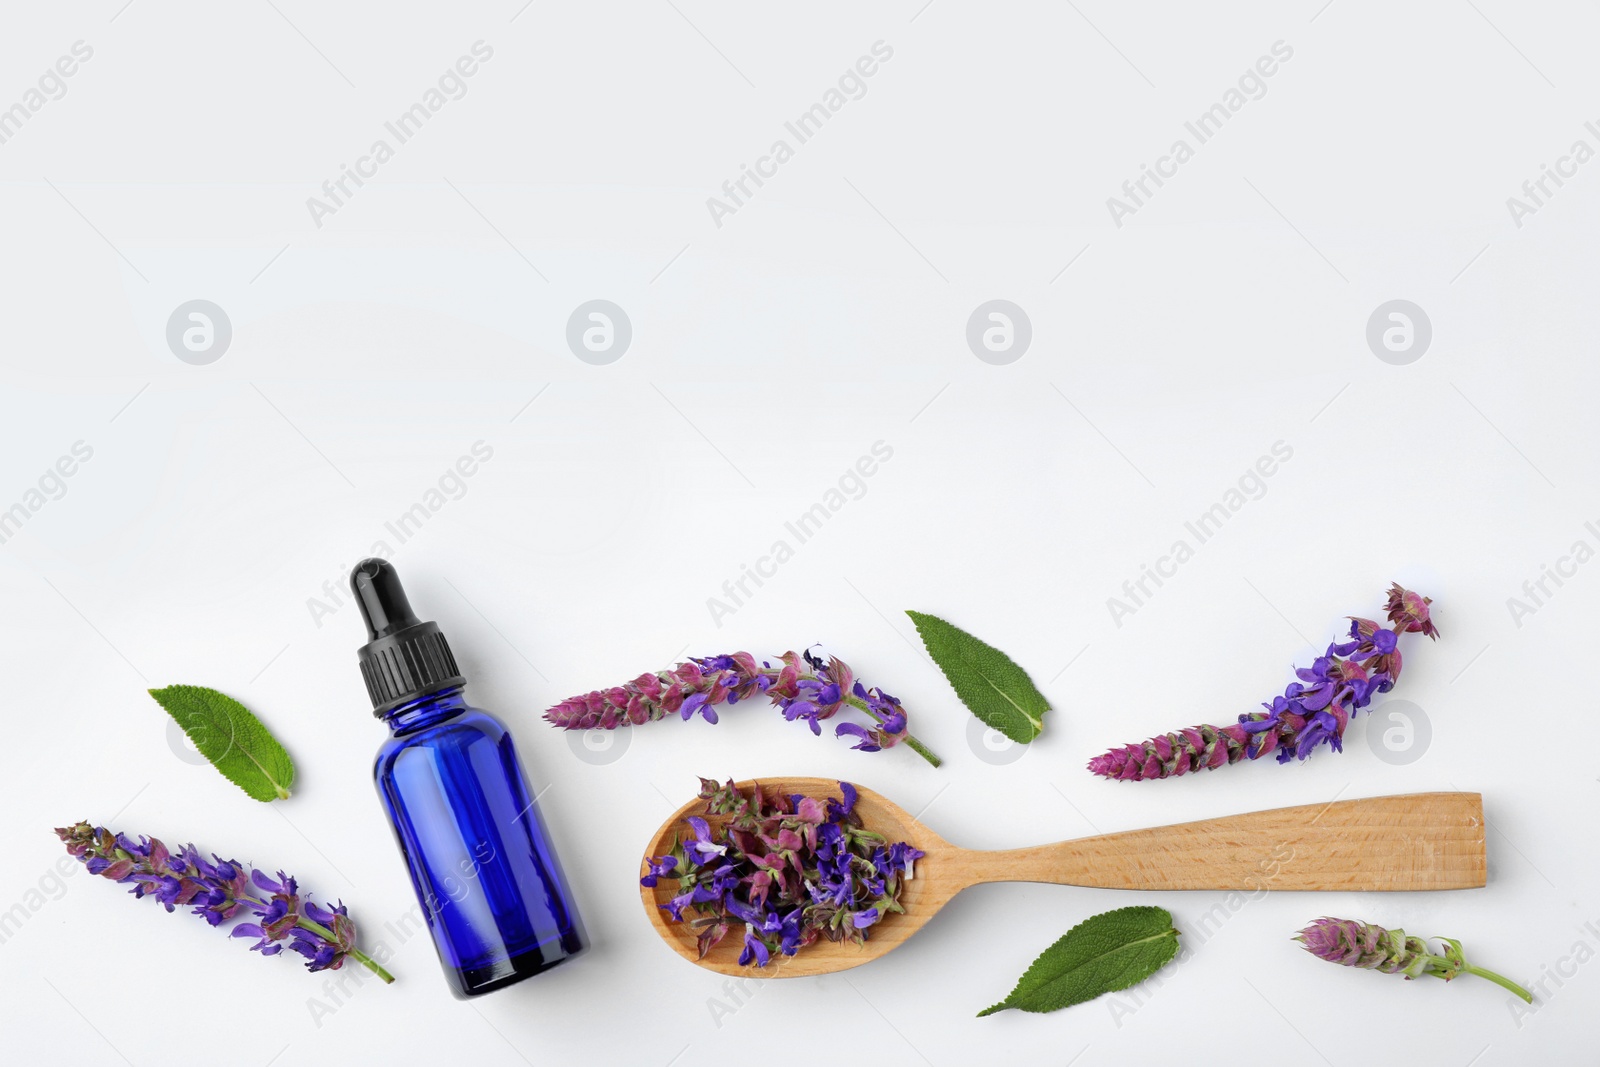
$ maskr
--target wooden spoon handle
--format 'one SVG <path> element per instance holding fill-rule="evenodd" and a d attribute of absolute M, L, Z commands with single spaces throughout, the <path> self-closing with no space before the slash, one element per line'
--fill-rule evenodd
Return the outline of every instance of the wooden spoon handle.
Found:
<path fill-rule="evenodd" d="M 1480 793 L 1438 792 L 1372 798 L 1286 808 L 1006 851 L 966 852 L 952 859 L 964 866 L 967 884 L 995 881 L 1029 881 L 1092 887 L 1152 890 L 1342 890 L 1399 891 L 1477 888 L 1486 884 L 1485 831 Z"/>

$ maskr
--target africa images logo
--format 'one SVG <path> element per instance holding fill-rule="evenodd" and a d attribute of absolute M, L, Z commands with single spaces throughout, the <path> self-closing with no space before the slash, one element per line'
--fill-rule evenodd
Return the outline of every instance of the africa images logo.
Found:
<path fill-rule="evenodd" d="M 1178 175 L 1180 167 L 1194 158 L 1198 147 L 1213 139 L 1228 121 L 1251 101 L 1261 100 L 1268 93 L 1268 81 L 1294 56 L 1294 48 L 1281 39 L 1271 45 L 1270 54 L 1261 56 L 1239 76 L 1235 85 L 1225 90 L 1220 99 L 1183 126 L 1193 143 L 1184 137 L 1177 138 L 1166 153 L 1156 158 L 1154 165 L 1142 164 L 1139 176 L 1124 181 L 1121 191 L 1124 197 L 1111 196 L 1105 201 L 1112 221 L 1119 230 L 1126 218 L 1135 214 L 1171 179 Z"/>

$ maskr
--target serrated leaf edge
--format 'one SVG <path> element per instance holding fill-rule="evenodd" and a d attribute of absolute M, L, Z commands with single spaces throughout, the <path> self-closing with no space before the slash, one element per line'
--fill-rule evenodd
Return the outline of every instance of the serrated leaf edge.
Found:
<path fill-rule="evenodd" d="M 1121 991 L 1146 980 L 1162 968 L 1166 966 L 1177 953 L 1178 942 L 1181 932 L 1172 924 L 1168 929 L 1158 934 L 1120 944 L 1108 952 L 1090 958 L 1079 964 L 1076 970 L 1128 948 L 1138 945 L 1171 938 L 1174 948 L 1174 953 L 1161 963 L 1147 975 L 1121 986 L 1109 986 L 1096 995 L 1078 1003 L 1085 1003 L 1111 992 Z M 1042 1011 L 1013 1005 L 1012 1001 L 1020 992 L 1023 979 L 1038 961 L 1038 956 L 1018 980 L 1016 987 L 1000 1002 L 978 1013 L 976 1017 L 984 1017 L 1003 1010 L 1013 1009 L 1038 1014 L 1043 1014 L 1062 1009 L 1046 1009 Z M 1091 919 L 1123 909 L 1113 909 L 1084 920 L 1076 925 L 1059 939 L 1040 953 L 1041 957 Z M 1170 912 L 1167 919 L 1170 925 Z"/>
<path fill-rule="evenodd" d="M 933 658 L 933 652 L 918 620 L 919 616 L 942 624 L 991 649 L 1003 657 L 1019 670 L 1046 705 L 1046 710 L 1054 710 L 1049 701 L 1033 682 L 1026 670 L 1007 653 L 973 634 L 938 616 L 906 608 L 906 614 L 911 618 L 921 640 L 930 657 Z M 1020 713 L 1033 728 L 1033 735 L 1018 742 L 1026 745 L 1043 733 L 1042 717 L 1036 718 L 1032 715 L 992 681 L 986 672 L 960 649 L 955 655 L 964 663 L 995 692 Z M 934 662 L 953 689 L 954 683 L 935 657 Z M 969 705 L 967 710 L 982 721 L 982 717 Z"/>
<path fill-rule="evenodd" d="M 163 703 L 157 693 L 166 690 L 183 688 L 214 693 L 237 705 L 252 717 L 268 738 L 282 750 L 289 761 L 289 778 L 287 784 L 279 782 L 274 775 L 239 738 L 237 730 L 231 730 L 230 745 L 234 747 L 258 768 L 263 779 L 271 786 L 278 799 L 288 799 L 292 795 L 288 786 L 292 785 L 295 772 L 293 762 L 286 749 L 259 718 L 236 698 L 213 687 L 176 683 L 159 688 L 149 688 L 147 692 L 184 733 L 187 738 L 198 745 L 188 726 Z M 269 802 L 271 798 L 260 800 L 249 792 L 244 786 L 228 777 L 215 762 L 207 760 L 224 778 L 254 800 Z M 232 727 L 234 716 L 224 705 L 225 713 Z"/>

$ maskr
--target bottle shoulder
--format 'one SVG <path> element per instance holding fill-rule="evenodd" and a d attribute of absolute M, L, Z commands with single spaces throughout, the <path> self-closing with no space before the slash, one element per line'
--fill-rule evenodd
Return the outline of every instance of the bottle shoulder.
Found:
<path fill-rule="evenodd" d="M 405 752 L 419 748 L 458 747 L 470 743 L 477 738 L 485 738 L 496 744 L 509 732 L 497 717 L 481 709 L 468 706 L 460 713 L 440 721 L 387 737 L 379 747 L 375 761 L 375 772 L 380 774 Z"/>

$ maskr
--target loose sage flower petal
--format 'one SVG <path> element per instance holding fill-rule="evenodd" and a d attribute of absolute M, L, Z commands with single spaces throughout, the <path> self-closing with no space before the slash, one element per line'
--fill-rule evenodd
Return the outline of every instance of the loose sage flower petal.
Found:
<path fill-rule="evenodd" d="M 777 955 L 791 956 L 820 939 L 864 944 L 877 924 L 892 913 L 905 912 L 899 896 L 925 853 L 906 842 L 890 842 L 864 825 L 855 808 L 859 793 L 851 783 L 839 782 L 840 798 L 769 793 L 757 782 L 747 796 L 730 778 L 724 785 L 702 777 L 700 797 L 706 801 L 705 816 L 687 816 L 683 833 L 667 855 L 647 857 L 640 884 L 650 889 L 675 880 L 678 893 L 661 906 L 673 920 L 695 929 L 701 958 L 742 922 L 745 934 L 738 965 L 764 967 Z"/>

